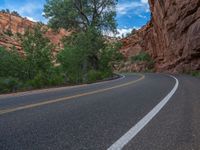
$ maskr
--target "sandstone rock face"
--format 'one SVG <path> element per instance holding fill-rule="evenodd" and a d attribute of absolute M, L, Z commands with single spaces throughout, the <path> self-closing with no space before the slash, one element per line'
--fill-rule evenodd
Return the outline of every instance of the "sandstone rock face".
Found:
<path fill-rule="evenodd" d="M 25 18 L 23 18 L 16 16 L 6 13 L 0 13 L 0 32 L 5 32 L 3 31 L 9 30 L 13 32 L 11 33 L 19 33 L 23 34 L 24 33 L 26 29 L 31 28 L 33 28 L 35 24 L 34 22 L 30 21 Z"/>
<path fill-rule="evenodd" d="M 5 13 L 0 13 L 0 45 L 9 49 L 13 47 L 14 46 L 22 53 L 21 43 L 17 37 L 16 34 L 19 33 L 23 35 L 27 29 L 33 29 L 36 24 L 37 26 L 37 23 L 31 21 L 25 18 L 20 17 Z M 55 45 L 56 45 L 55 53 L 63 47 L 63 46 L 61 43 L 61 39 L 65 36 L 71 35 L 69 34 L 71 33 L 63 29 L 61 29 L 58 33 L 53 31 L 52 29 L 48 29 L 45 35 L 46 37 L 50 39 L 51 42 Z M 13 36 L 9 36 L 4 33 L 8 31 L 11 31 L 13 34 Z M 44 29 L 48 27 L 44 25 Z"/>
<path fill-rule="evenodd" d="M 145 26 L 141 29 L 137 31 L 137 33 L 121 41 L 126 45 L 122 48 L 122 52 L 127 56 L 132 56 L 142 51 L 148 52 L 156 62 L 155 69 L 160 72 L 181 72 L 195 70 L 200 70 L 200 0 L 149 0 L 150 7 L 152 15 L 151 21 Z"/>

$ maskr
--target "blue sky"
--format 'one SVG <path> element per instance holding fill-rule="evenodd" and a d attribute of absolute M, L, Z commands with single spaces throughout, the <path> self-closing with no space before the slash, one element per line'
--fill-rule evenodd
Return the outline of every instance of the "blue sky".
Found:
<path fill-rule="evenodd" d="M 117 6 L 117 14 L 118 30 L 121 34 L 125 34 L 130 31 L 134 28 L 139 28 L 147 23 L 150 18 L 150 14 L 149 9 L 148 0 L 119 0 L 119 2 Z M 11 10 L 16 10 L 19 14 L 32 20 L 45 22 L 46 24 L 47 20 L 42 16 L 43 10 L 43 5 L 45 4 L 46 0 L 0 0 L 0 9 L 5 9 L 7 8 Z"/>

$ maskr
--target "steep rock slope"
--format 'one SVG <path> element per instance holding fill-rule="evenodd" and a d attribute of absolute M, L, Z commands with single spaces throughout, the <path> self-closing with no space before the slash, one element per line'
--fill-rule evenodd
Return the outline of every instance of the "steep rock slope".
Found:
<path fill-rule="evenodd" d="M 200 70 L 200 0 L 149 0 L 150 8 L 152 14 L 152 18 L 150 22 L 145 26 L 141 29 L 137 31 L 137 33 L 127 38 L 122 40 L 124 46 L 121 51 L 128 57 L 135 55 L 141 51 L 145 51 L 149 53 L 155 61 L 155 70 L 161 72 L 165 71 L 172 72 L 182 72 L 194 70 Z"/>

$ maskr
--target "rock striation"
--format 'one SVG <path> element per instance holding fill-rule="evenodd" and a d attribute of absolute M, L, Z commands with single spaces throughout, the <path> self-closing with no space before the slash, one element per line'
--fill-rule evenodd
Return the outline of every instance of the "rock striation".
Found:
<path fill-rule="evenodd" d="M 150 7 L 151 13 L 152 18 L 148 24 L 139 30 L 133 35 L 121 40 L 125 44 L 121 50 L 126 57 L 130 57 L 135 55 L 142 51 L 146 51 L 151 55 L 155 62 L 155 67 L 156 71 L 161 72 L 170 72 L 174 73 L 185 72 L 195 70 L 200 70 L 200 0 L 149 0 Z"/>

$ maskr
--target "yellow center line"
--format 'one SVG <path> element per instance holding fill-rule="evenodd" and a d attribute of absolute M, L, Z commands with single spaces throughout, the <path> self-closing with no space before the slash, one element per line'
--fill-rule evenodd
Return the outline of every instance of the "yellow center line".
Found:
<path fill-rule="evenodd" d="M 0 115 L 6 114 L 9 113 L 18 111 L 27 109 L 32 108 L 33 108 L 49 104 L 51 104 L 64 101 L 71 99 L 77 98 L 81 97 L 95 94 L 100 93 L 111 90 L 118 88 L 124 87 L 135 83 L 140 81 L 144 79 L 145 77 L 144 75 L 140 75 L 142 76 L 138 79 L 131 82 L 130 82 L 124 84 L 118 85 L 111 87 L 103 89 L 101 89 L 89 92 L 84 93 L 71 96 L 60 98 L 56 99 L 43 102 L 41 102 L 33 104 L 22 106 L 14 108 L 2 110 L 0 111 Z"/>

